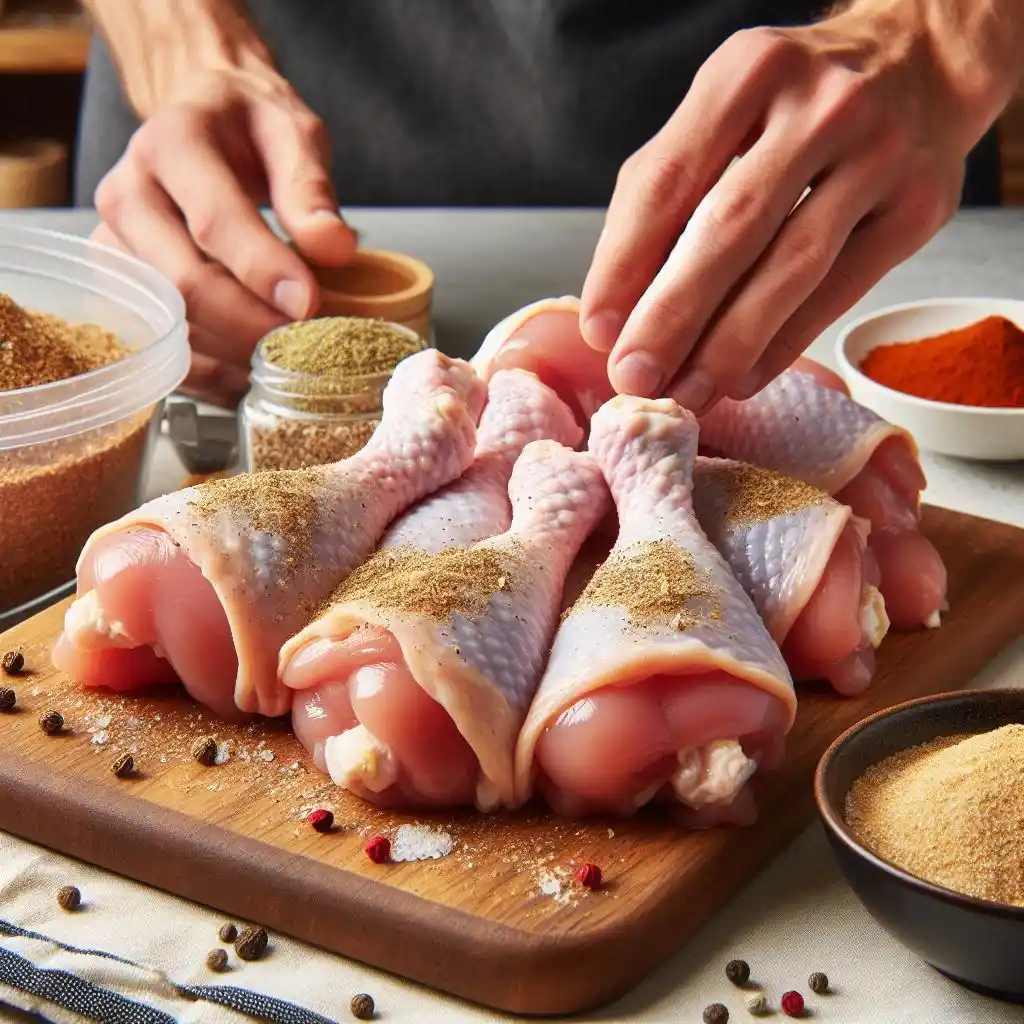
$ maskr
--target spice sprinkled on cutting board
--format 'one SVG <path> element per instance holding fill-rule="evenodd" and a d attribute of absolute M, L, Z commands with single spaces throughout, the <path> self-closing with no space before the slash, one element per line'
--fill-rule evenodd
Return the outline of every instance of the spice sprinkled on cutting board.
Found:
<path fill-rule="evenodd" d="M 874 853 L 921 879 L 973 897 L 1015 906 L 1024 906 L 1024 731 L 1024 725 L 1014 724 L 981 734 L 947 737 L 905 750 L 874 765 L 855 781 L 846 799 L 845 820 L 856 838 Z"/>
<path fill-rule="evenodd" d="M 771 470 L 740 463 L 724 463 L 705 470 L 713 485 L 720 487 L 726 496 L 725 517 L 729 523 L 753 524 L 767 522 L 776 517 L 828 502 L 830 498 L 825 492 L 810 484 Z"/>
<path fill-rule="evenodd" d="M 296 322 L 269 335 L 262 343 L 263 356 L 267 362 L 282 369 L 312 375 L 346 378 L 390 372 L 405 358 L 423 348 L 423 340 L 382 320 L 354 317 L 330 317 Z"/>
<path fill-rule="evenodd" d="M 673 628 L 681 631 L 693 628 L 703 620 L 720 618 L 721 599 L 708 574 L 697 568 L 690 553 L 668 539 L 634 545 L 621 551 L 614 551 L 594 575 L 572 610 L 590 605 L 624 607 L 631 626 L 647 626 L 660 621 L 668 621 Z"/>
<path fill-rule="evenodd" d="M 57 382 L 89 372 L 118 361 L 128 354 L 123 344 L 112 334 L 95 325 L 74 325 L 51 315 L 31 312 L 22 308 L 7 295 L 0 293 L 0 392 Z"/>
<path fill-rule="evenodd" d="M 407 862 L 439 859 L 447 856 L 455 849 L 455 843 L 451 835 L 445 831 L 418 824 L 403 824 L 398 828 L 390 852 L 392 862 Z"/>
<path fill-rule="evenodd" d="M 508 549 L 498 552 L 490 547 L 450 548 L 432 555 L 410 548 L 385 549 L 379 552 L 349 575 L 335 591 L 327 606 L 342 601 L 364 601 L 386 611 L 419 614 L 441 621 L 447 620 L 457 613 L 471 618 L 482 613 L 493 594 L 514 587 L 515 565 Z"/>

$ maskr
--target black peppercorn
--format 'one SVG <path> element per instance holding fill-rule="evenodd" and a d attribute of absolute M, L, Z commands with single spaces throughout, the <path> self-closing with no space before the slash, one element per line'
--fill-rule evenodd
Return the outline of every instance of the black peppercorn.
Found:
<path fill-rule="evenodd" d="M 375 1006 L 373 998 L 369 995 L 365 993 L 361 993 L 354 996 L 351 1001 L 350 1008 L 352 1015 L 356 1018 L 362 1020 L 368 1020 L 373 1018 L 375 1010 Z"/>
<path fill-rule="evenodd" d="M 61 732 L 64 727 L 64 721 L 62 716 L 58 711 L 50 710 L 45 713 L 39 720 L 40 728 L 48 735 L 55 735 Z"/>
<path fill-rule="evenodd" d="M 23 671 L 25 663 L 24 654 L 20 651 L 9 651 L 5 653 L 0 661 L 4 672 L 9 675 L 18 675 Z"/>
<path fill-rule="evenodd" d="M 702 1017 L 704 1024 L 727 1024 L 729 1017 L 729 1011 L 723 1004 L 719 1003 L 709 1004 L 704 1010 Z"/>
<path fill-rule="evenodd" d="M 57 892 L 57 901 L 61 908 L 67 911 L 73 911 L 78 909 L 81 903 L 81 894 L 79 889 L 75 886 L 65 885 Z"/>
<path fill-rule="evenodd" d="M 236 954 L 242 959 L 248 961 L 258 960 L 266 951 L 268 944 L 268 936 L 266 930 L 261 927 L 246 927 L 239 933 L 235 943 Z"/>
<path fill-rule="evenodd" d="M 194 760 L 203 765 L 208 767 L 214 764 L 217 752 L 217 745 L 213 737 L 207 736 L 199 739 L 194 743 L 191 750 L 191 754 Z"/>
<path fill-rule="evenodd" d="M 218 933 L 220 940 L 227 943 L 234 943 L 238 933 L 236 925 L 229 922 L 221 926 Z"/>
<path fill-rule="evenodd" d="M 829 988 L 829 982 L 826 974 L 820 972 L 816 972 L 811 974 L 808 980 L 808 986 L 815 994 L 823 994 L 827 992 Z"/>
<path fill-rule="evenodd" d="M 212 971 L 217 972 L 223 972 L 228 967 L 228 955 L 223 949 L 219 949 L 210 950 L 206 960 L 207 967 Z"/>
<path fill-rule="evenodd" d="M 741 986 L 746 984 L 750 977 L 750 968 L 747 962 L 739 959 L 735 959 L 728 962 L 725 969 L 726 976 L 730 982 L 737 986 Z"/>
<path fill-rule="evenodd" d="M 112 763 L 111 768 L 114 775 L 120 778 L 124 778 L 129 776 L 134 772 L 135 766 L 133 757 L 129 752 L 121 755 Z"/>
<path fill-rule="evenodd" d="M 0 687 L 0 711 L 4 712 L 12 710 L 16 703 L 16 693 L 11 687 Z"/>

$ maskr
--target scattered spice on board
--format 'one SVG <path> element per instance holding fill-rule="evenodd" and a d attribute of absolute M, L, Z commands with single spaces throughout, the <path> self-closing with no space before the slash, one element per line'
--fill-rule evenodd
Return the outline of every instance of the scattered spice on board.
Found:
<path fill-rule="evenodd" d="M 191 748 L 191 757 L 198 763 L 208 767 L 214 764 L 217 754 L 218 749 L 216 741 L 212 736 L 206 736 L 198 739 Z"/>
<path fill-rule="evenodd" d="M 228 966 L 228 955 L 225 950 L 219 948 L 210 951 L 207 956 L 206 961 L 207 967 L 212 971 L 220 973 L 226 970 Z"/>
<path fill-rule="evenodd" d="M 395 839 L 390 849 L 390 859 L 397 863 L 440 859 L 449 855 L 454 849 L 455 843 L 451 835 L 445 831 L 418 824 L 402 824 L 396 832 Z"/>
<path fill-rule="evenodd" d="M 1013 906 L 1024 906 L 1024 860 L 1019 853 L 1024 845 L 1024 725 L 1013 724 L 979 734 L 950 736 L 907 749 L 872 766 L 855 781 L 846 798 L 845 819 L 854 836 L 873 853 L 924 880 L 970 896 Z"/>
<path fill-rule="evenodd" d="M 307 819 L 314 830 L 321 833 L 328 833 L 333 829 L 334 823 L 334 814 L 329 810 L 321 808 L 315 810 L 310 813 Z"/>
<path fill-rule="evenodd" d="M 721 617 L 721 597 L 708 575 L 697 568 L 690 553 L 668 540 L 641 543 L 613 552 L 597 571 L 571 610 L 589 606 L 614 606 L 624 608 L 631 626 L 647 626 L 660 621 L 669 622 L 672 628 L 681 631 L 693 628 L 703 619 Z"/>
<path fill-rule="evenodd" d="M 57 901 L 60 907 L 66 911 L 75 911 L 81 906 L 81 892 L 76 886 L 67 885 L 60 888 L 57 894 Z"/>
<path fill-rule="evenodd" d="M 798 991 L 788 991 L 783 994 L 781 998 L 781 1006 L 784 1013 L 788 1016 L 796 1018 L 803 1016 L 805 1006 L 803 997 Z"/>
<path fill-rule="evenodd" d="M 218 937 L 222 942 L 233 943 L 237 937 L 238 931 L 235 923 L 227 922 L 221 926 L 218 932 Z"/>
<path fill-rule="evenodd" d="M 296 322 L 272 333 L 261 342 L 254 367 L 253 388 L 242 409 L 242 423 L 250 470 L 295 469 L 338 461 L 354 454 L 366 444 L 381 420 L 381 393 L 398 363 L 425 346 L 421 337 L 379 320 L 355 317 L 335 317 Z"/>
<path fill-rule="evenodd" d="M 859 367 L 869 378 L 886 387 L 924 399 L 960 405 L 994 408 L 1024 408 L 1024 332 L 1015 324 L 1001 316 L 991 316 L 965 327 L 932 337 L 910 342 L 878 346 L 870 351 Z"/>
<path fill-rule="evenodd" d="M 385 862 L 389 859 L 391 850 L 391 843 L 386 837 L 378 835 L 369 840 L 364 847 L 364 852 L 371 861 L 376 864 L 380 864 Z"/>
<path fill-rule="evenodd" d="M 827 975 L 822 972 L 813 972 L 808 979 L 808 987 L 816 994 L 826 994 L 829 990 L 829 981 Z"/>
<path fill-rule="evenodd" d="M 749 981 L 750 975 L 750 969 L 749 965 L 746 961 L 739 959 L 735 959 L 728 962 L 725 969 L 727 979 L 733 984 L 737 986 L 743 986 Z"/>
<path fill-rule="evenodd" d="M 758 991 L 749 993 L 745 997 L 745 1004 L 748 1011 L 753 1015 L 762 1015 L 766 1013 L 768 1009 L 767 1000 L 763 992 Z"/>
<path fill-rule="evenodd" d="M 8 651 L 3 656 L 0 666 L 7 675 L 19 675 L 23 671 L 25 664 L 24 654 L 20 651 Z"/>
<path fill-rule="evenodd" d="M 361 1020 L 369 1020 L 373 1018 L 375 1011 L 375 1006 L 373 998 L 369 995 L 365 993 L 360 993 L 352 997 L 350 1005 L 350 1011 L 355 1018 Z"/>
<path fill-rule="evenodd" d="M 727 1024 L 729 1017 L 729 1012 L 726 1006 L 720 1003 L 714 1003 L 707 1006 L 703 1011 L 702 1018 L 704 1024 Z"/>
<path fill-rule="evenodd" d="M 583 887 L 593 890 L 600 888 L 602 881 L 602 873 L 600 867 L 593 863 L 587 862 L 580 866 L 574 873 L 577 880 Z"/>
<path fill-rule="evenodd" d="M 254 961 L 260 959 L 266 951 L 268 946 L 268 934 L 263 927 L 249 926 L 242 929 L 235 941 L 235 949 L 238 956 L 245 961 Z"/>
<path fill-rule="evenodd" d="M 16 704 L 16 693 L 11 687 L 0 687 L 0 712 L 7 712 L 12 710 Z"/>
<path fill-rule="evenodd" d="M 60 733 L 64 727 L 64 720 L 62 715 L 58 712 L 54 710 L 49 710 L 40 717 L 39 722 L 42 731 L 48 735 L 52 736 Z"/>
<path fill-rule="evenodd" d="M 125 778 L 131 776 L 135 770 L 135 764 L 134 759 L 131 753 L 123 753 L 111 764 L 111 769 L 114 775 L 120 778 Z"/>
<path fill-rule="evenodd" d="M 72 580 L 77 558 L 90 533 L 103 524 L 118 518 L 138 504 L 140 483 L 152 410 L 145 410 L 134 416 L 57 440 L 28 444 L 5 451 L 0 462 L 0 535 L 5 555 L 0 563 L 0 607 L 15 607 Z M 130 353 L 113 334 L 95 325 L 75 325 L 53 316 L 21 309 L 9 296 L 0 294 L 0 398 L 7 391 L 57 382 L 118 362 Z"/>

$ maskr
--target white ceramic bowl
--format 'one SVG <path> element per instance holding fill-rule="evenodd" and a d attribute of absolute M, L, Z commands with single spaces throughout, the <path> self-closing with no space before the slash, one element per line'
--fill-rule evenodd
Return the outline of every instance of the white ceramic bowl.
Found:
<path fill-rule="evenodd" d="M 868 378 L 858 367 L 875 346 L 918 340 L 967 326 L 988 316 L 999 315 L 1024 328 L 1024 301 L 993 298 L 943 298 L 889 306 L 849 323 L 836 340 L 837 363 L 854 399 L 887 420 L 910 431 L 922 448 L 943 454 L 977 460 L 1000 461 L 1024 460 L 1024 409 L 990 409 L 926 400 L 891 389 Z"/>

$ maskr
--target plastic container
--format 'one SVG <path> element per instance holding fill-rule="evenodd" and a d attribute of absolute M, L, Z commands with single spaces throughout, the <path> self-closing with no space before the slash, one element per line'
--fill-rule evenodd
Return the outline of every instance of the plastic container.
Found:
<path fill-rule="evenodd" d="M 117 363 L 62 381 L 0 393 L 0 629 L 7 628 L 60 596 L 70 588 L 80 550 L 93 530 L 138 506 L 165 399 L 184 379 L 190 362 L 183 299 L 170 282 L 140 261 L 79 238 L 31 228 L 4 226 L 0 231 L 0 290 L 31 311 L 51 313 L 72 323 L 97 324 L 115 334 L 133 353 Z"/>
<path fill-rule="evenodd" d="M 264 357 L 264 344 L 261 340 L 254 353 L 252 361 L 251 388 L 239 409 L 240 467 L 249 472 L 267 470 L 296 469 L 331 463 L 351 456 L 364 446 L 380 422 L 382 411 L 382 395 L 393 370 L 372 375 L 344 377 L 314 376 L 271 365 Z M 417 332 L 391 322 L 391 327 L 427 347 Z"/>

